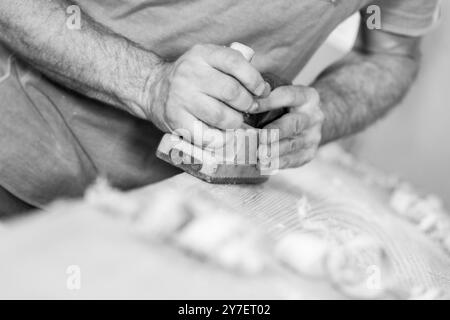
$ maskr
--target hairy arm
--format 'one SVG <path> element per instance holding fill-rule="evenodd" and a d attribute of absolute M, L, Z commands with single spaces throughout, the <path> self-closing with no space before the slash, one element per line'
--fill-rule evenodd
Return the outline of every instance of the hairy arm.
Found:
<path fill-rule="evenodd" d="M 269 129 L 278 129 L 279 137 L 273 141 L 262 141 L 262 150 L 271 150 L 272 160 L 279 163 L 279 168 L 293 168 L 301 166 L 314 159 L 319 146 L 346 136 L 359 132 L 383 116 L 402 99 L 411 85 L 417 73 L 419 65 L 419 38 L 404 37 L 380 31 L 370 31 L 362 26 L 359 35 L 358 41 L 351 53 L 324 71 L 310 87 L 296 86 L 289 86 L 277 88 L 266 98 L 259 101 L 261 111 L 267 111 L 290 105 L 288 113 L 265 127 Z"/>
<path fill-rule="evenodd" d="M 155 77 L 158 69 L 161 64 L 161 59 L 151 52 L 144 50 L 134 43 L 112 32 L 83 13 L 81 17 L 82 26 L 81 30 L 72 30 L 66 26 L 67 18 L 66 9 L 75 3 L 67 0 L 0 0 L 0 41 L 9 47 L 19 56 L 50 78 L 57 81 L 67 87 L 86 95 L 125 110 L 137 116 L 144 117 L 139 106 L 143 103 L 147 84 L 151 82 L 151 77 Z"/>
<path fill-rule="evenodd" d="M 321 107 L 325 117 L 322 129 L 322 144 L 359 132 L 380 118 L 401 101 L 414 80 L 418 70 L 420 57 L 419 49 L 420 39 L 400 36 L 376 30 L 369 30 L 362 25 L 357 43 L 352 52 L 340 61 L 326 69 L 318 78 L 313 85 L 320 95 L 322 103 Z"/>

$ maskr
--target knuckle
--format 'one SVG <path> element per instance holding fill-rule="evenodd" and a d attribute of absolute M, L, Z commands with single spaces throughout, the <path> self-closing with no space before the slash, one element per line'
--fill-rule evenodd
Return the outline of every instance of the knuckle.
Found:
<path fill-rule="evenodd" d="M 229 50 L 226 54 L 224 58 L 224 63 L 233 69 L 238 67 L 240 64 L 243 58 L 240 53 L 237 52 L 233 50 Z"/>
<path fill-rule="evenodd" d="M 292 150 L 297 150 L 300 146 L 299 140 L 294 138 L 289 138 L 289 149 Z"/>
<path fill-rule="evenodd" d="M 204 106 L 206 105 L 196 105 L 192 107 L 195 109 L 193 110 L 192 110 L 194 114 L 198 115 L 199 118 L 210 125 L 215 126 L 219 126 L 223 120 L 224 116 L 224 110 L 221 108 L 214 105 Z"/>
<path fill-rule="evenodd" d="M 306 92 L 306 96 L 307 96 L 309 102 L 316 106 L 320 105 L 321 98 L 319 93 L 316 89 L 312 87 L 308 87 Z"/>
<path fill-rule="evenodd" d="M 244 121 L 243 116 L 239 115 L 232 115 L 225 117 L 221 118 L 220 125 L 221 125 L 223 129 L 236 129 L 241 127 Z"/>
<path fill-rule="evenodd" d="M 311 99 L 310 88 L 306 87 L 307 88 L 301 88 L 303 89 L 296 91 L 298 92 L 297 94 L 298 104 L 302 106 L 310 104 L 311 105 L 315 106 L 315 102 L 311 104 L 312 100 Z"/>
<path fill-rule="evenodd" d="M 293 88 L 288 86 L 286 86 L 280 88 L 282 94 L 285 100 L 285 104 L 291 106 L 295 105 L 297 95 L 296 90 L 293 90 Z"/>
<path fill-rule="evenodd" d="M 322 123 L 325 121 L 325 115 L 323 111 L 319 108 L 318 107 L 317 116 L 317 122 Z"/>
<path fill-rule="evenodd" d="M 240 94 L 240 86 L 238 83 L 234 82 L 231 82 L 226 85 L 223 86 L 222 93 L 222 99 L 224 99 L 226 101 L 232 101 L 238 98 Z"/>
<path fill-rule="evenodd" d="M 256 72 L 250 72 L 248 75 L 248 85 L 250 90 L 256 90 L 263 81 L 262 77 L 258 75 L 259 74 L 255 71 Z"/>
<path fill-rule="evenodd" d="M 212 108 L 207 112 L 209 113 L 208 116 L 209 123 L 214 126 L 219 126 L 223 125 L 224 121 L 224 112 L 222 108 Z"/>
<path fill-rule="evenodd" d="M 192 70 L 194 69 L 196 69 L 191 66 L 191 62 L 188 60 L 182 60 L 175 66 L 173 71 L 174 77 L 175 78 L 179 79 L 180 78 L 185 78 L 189 77 L 190 74 L 192 74 Z"/>
<path fill-rule="evenodd" d="M 201 47 L 202 52 L 204 52 L 210 54 L 217 52 L 219 52 L 224 47 L 213 44 L 205 44 L 201 45 Z"/>
<path fill-rule="evenodd" d="M 305 143 L 305 148 L 310 150 L 314 150 L 317 146 L 318 145 L 318 141 L 316 139 L 313 139 L 309 140 L 309 141 Z"/>
<path fill-rule="evenodd" d="M 207 49 L 208 51 L 208 45 L 202 44 L 196 44 L 190 49 L 189 53 L 191 54 L 198 55 L 202 55 Z"/>
<path fill-rule="evenodd" d="M 293 101 L 292 103 L 296 106 L 302 106 L 307 105 L 314 108 L 319 106 L 320 104 L 320 97 L 316 89 L 312 88 L 313 87 L 298 86 L 294 86 L 293 95 Z"/>

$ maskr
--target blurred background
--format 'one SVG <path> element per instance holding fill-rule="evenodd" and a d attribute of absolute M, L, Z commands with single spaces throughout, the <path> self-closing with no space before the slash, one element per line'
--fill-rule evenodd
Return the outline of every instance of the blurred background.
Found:
<path fill-rule="evenodd" d="M 422 46 L 423 57 L 421 70 L 418 79 L 405 99 L 390 115 L 356 137 L 353 147 L 352 152 L 360 158 L 386 172 L 395 174 L 407 180 L 424 192 L 434 193 L 442 197 L 447 207 L 450 207 L 450 1 L 442 1 L 441 21 L 428 35 L 424 40 Z M 341 57 L 350 50 L 355 39 L 359 22 L 359 18 L 356 14 L 339 27 L 316 54 L 296 81 L 303 83 L 308 83 L 326 66 Z"/>

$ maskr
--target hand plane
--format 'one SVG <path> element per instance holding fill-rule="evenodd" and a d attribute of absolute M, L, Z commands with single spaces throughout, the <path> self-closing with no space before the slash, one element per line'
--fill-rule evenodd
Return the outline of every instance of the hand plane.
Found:
<path fill-rule="evenodd" d="M 278 110 L 257 114 L 244 114 L 244 121 L 251 128 L 237 130 L 230 148 L 226 146 L 220 150 L 215 150 L 203 149 L 185 140 L 181 137 L 175 134 L 165 134 L 156 152 L 157 157 L 173 165 L 198 178 L 212 184 L 258 184 L 267 181 L 270 175 L 269 173 L 261 169 L 258 158 L 259 132 L 267 125 L 287 113 L 287 108 L 283 108 Z M 262 75 L 264 79 L 270 86 L 271 90 L 281 86 L 289 85 L 290 83 L 281 79 L 275 75 L 268 73 Z M 250 62 L 254 54 L 253 50 L 241 44 L 235 43 L 230 48 L 240 51 Z"/>

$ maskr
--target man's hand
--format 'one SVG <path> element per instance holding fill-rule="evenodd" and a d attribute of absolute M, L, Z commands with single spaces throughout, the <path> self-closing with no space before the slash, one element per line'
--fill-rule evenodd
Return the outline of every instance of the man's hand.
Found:
<path fill-rule="evenodd" d="M 173 63 L 168 63 L 162 67 L 157 78 L 153 78 L 148 91 L 148 100 L 144 105 L 144 112 L 148 118 L 162 130 L 167 132 L 183 129 L 178 132 L 189 132 L 185 138 L 190 141 L 195 131 L 194 123 L 200 121 L 207 133 L 202 140 L 202 147 L 209 146 L 216 141 L 224 143 L 222 130 L 231 129 L 239 129 L 245 127 L 243 116 L 243 112 L 253 112 L 258 106 L 254 97 L 260 97 L 269 92 L 268 86 L 261 75 L 241 53 L 233 49 L 214 45 L 197 45 L 190 50 Z"/>
<path fill-rule="evenodd" d="M 290 106 L 289 113 L 266 126 L 265 129 L 279 129 L 279 141 L 272 141 L 270 136 L 266 139 L 261 141 L 260 148 L 270 148 L 279 147 L 279 165 L 280 169 L 299 167 L 309 162 L 314 158 L 321 143 L 321 137 L 322 125 L 324 121 L 324 115 L 320 107 L 320 99 L 319 95 L 315 89 L 310 87 L 296 86 L 285 86 L 277 89 L 272 92 L 268 98 L 259 100 L 259 107 L 258 112 L 262 112 L 284 107 Z"/>

